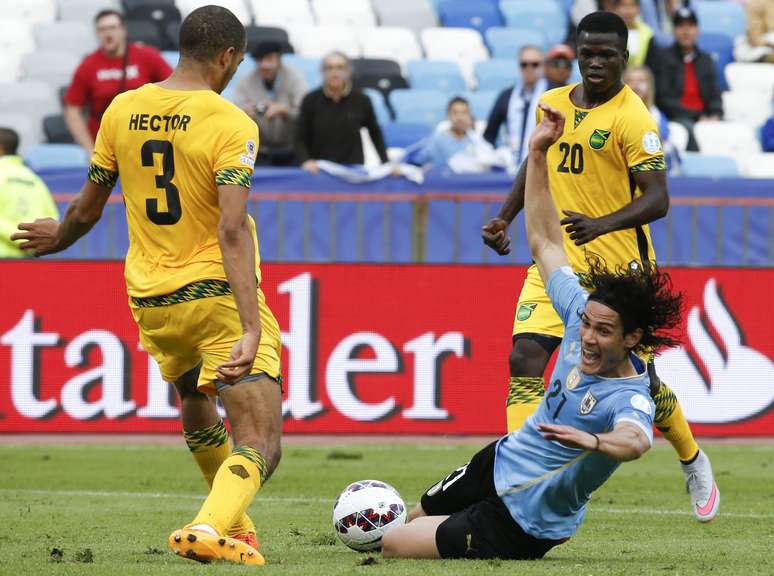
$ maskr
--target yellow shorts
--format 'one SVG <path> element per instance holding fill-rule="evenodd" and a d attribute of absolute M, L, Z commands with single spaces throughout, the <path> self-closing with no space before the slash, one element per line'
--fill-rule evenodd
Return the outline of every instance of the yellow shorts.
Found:
<path fill-rule="evenodd" d="M 140 330 L 140 340 L 144 348 L 158 363 L 165 381 L 174 382 L 201 363 L 198 385 L 200 391 L 215 395 L 216 367 L 229 360 L 232 347 L 243 334 L 234 296 L 230 294 L 196 299 L 164 306 L 146 307 L 131 307 L 132 314 Z M 263 373 L 275 379 L 279 379 L 280 373 L 281 338 L 278 323 L 266 304 L 263 292 L 257 288 L 262 331 L 260 342 L 251 374 Z"/>
<path fill-rule="evenodd" d="M 513 329 L 513 335 L 532 333 L 562 338 L 564 333 L 564 327 L 549 298 L 536 265 L 531 265 L 528 270 L 517 305 Z"/>

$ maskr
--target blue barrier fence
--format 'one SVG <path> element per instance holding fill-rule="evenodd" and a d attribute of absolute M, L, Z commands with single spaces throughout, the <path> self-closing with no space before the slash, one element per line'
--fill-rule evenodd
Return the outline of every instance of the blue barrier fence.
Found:
<path fill-rule="evenodd" d="M 396 177 L 369 184 L 348 184 L 327 175 L 312 176 L 298 169 L 256 170 L 249 209 L 258 226 L 262 257 L 265 261 L 486 263 L 499 264 L 528 263 L 530 259 L 524 233 L 523 216 L 519 215 L 512 228 L 512 254 L 501 258 L 482 245 L 480 227 L 496 213 L 512 181 L 504 174 L 468 175 L 429 173 L 421 186 Z M 653 241 L 660 263 L 675 265 L 771 266 L 774 262 L 774 180 L 674 178 L 669 180 L 672 205 L 669 216 L 652 224 Z M 126 217 L 118 188 L 102 219 L 90 234 L 58 257 L 63 258 L 123 258 L 128 246 Z M 86 174 L 80 169 L 40 172 L 63 210 L 71 195 L 78 191 Z"/>

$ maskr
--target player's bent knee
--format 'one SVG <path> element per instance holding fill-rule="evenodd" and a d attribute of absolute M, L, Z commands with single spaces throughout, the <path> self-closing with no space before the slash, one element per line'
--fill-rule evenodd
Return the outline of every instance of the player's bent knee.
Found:
<path fill-rule="evenodd" d="M 418 518 L 423 517 L 427 515 L 419 502 L 408 514 L 406 522 L 408 523 Z"/>
<path fill-rule="evenodd" d="M 525 338 L 516 339 L 509 355 L 509 364 L 511 376 L 539 377 L 543 375 L 547 363 L 548 357 L 545 350 L 540 344 Z"/>

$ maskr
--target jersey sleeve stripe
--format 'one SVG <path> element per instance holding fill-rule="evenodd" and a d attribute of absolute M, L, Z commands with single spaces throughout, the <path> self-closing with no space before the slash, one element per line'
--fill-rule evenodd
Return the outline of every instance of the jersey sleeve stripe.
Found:
<path fill-rule="evenodd" d="M 615 422 L 616 424 L 620 422 L 624 422 L 633 424 L 639 427 L 645 434 L 648 439 L 650 445 L 652 446 L 653 442 L 653 431 L 647 427 L 641 422 L 633 418 L 623 417 L 619 417 Z"/>
<path fill-rule="evenodd" d="M 664 156 L 663 155 L 645 161 L 630 168 L 631 173 L 632 172 L 663 171 L 667 170 Z"/>
<path fill-rule="evenodd" d="M 250 189 L 252 182 L 252 175 L 250 170 L 237 168 L 225 168 L 217 171 L 215 181 L 216 185 L 235 185 L 244 187 Z"/>
<path fill-rule="evenodd" d="M 95 184 L 103 187 L 112 189 L 116 184 L 118 177 L 118 172 L 107 169 L 93 162 L 89 164 L 88 173 L 88 180 Z"/>

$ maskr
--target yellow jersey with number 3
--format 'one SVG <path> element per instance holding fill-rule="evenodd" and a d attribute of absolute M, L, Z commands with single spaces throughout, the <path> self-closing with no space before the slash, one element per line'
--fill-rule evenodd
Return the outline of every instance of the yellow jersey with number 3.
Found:
<path fill-rule="evenodd" d="M 125 266 L 125 274 L 129 296 L 148 297 L 169 294 L 190 283 L 202 280 L 226 280 L 218 238 L 220 214 L 217 185 L 231 184 L 250 188 L 259 141 L 257 125 L 241 110 L 211 90 L 188 91 L 165 89 L 152 83 L 124 93 L 115 98 L 103 116 L 89 170 L 89 179 L 98 184 L 111 187 L 120 176 L 127 217 L 130 243 Z M 260 281 L 258 246 L 254 221 L 250 219 L 256 254 L 256 269 Z"/>
<path fill-rule="evenodd" d="M 562 136 L 549 150 L 547 156 L 549 186 L 560 216 L 563 210 L 570 210 L 591 217 L 598 217 L 618 211 L 641 194 L 635 183 L 633 176 L 636 172 L 666 170 L 664 156 L 655 121 L 640 98 L 626 85 L 609 101 L 593 109 L 583 109 L 573 104 L 570 95 L 577 84 L 547 91 L 541 98 L 541 102 L 561 111 L 565 117 L 565 128 Z M 610 267 L 655 259 L 649 228 L 645 226 L 614 232 L 599 237 L 585 245 L 578 246 L 565 234 L 564 247 L 573 268 L 579 272 L 586 268 L 586 251 L 600 255 Z M 538 107 L 536 121 L 541 122 L 543 113 Z"/>

